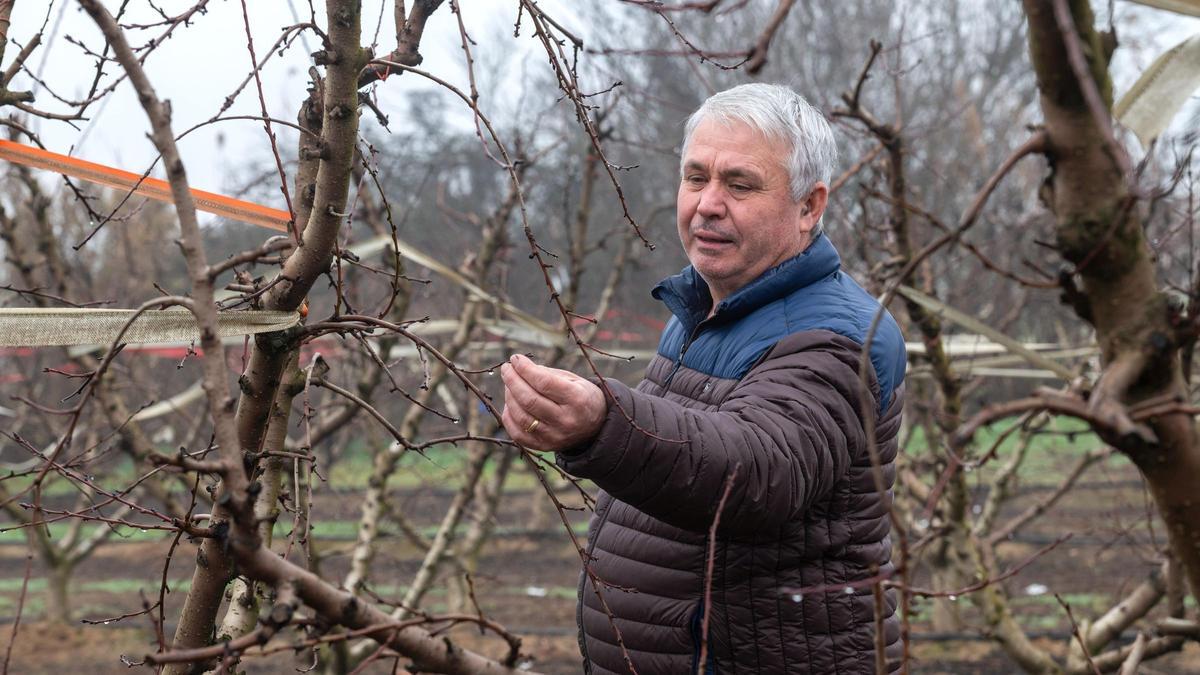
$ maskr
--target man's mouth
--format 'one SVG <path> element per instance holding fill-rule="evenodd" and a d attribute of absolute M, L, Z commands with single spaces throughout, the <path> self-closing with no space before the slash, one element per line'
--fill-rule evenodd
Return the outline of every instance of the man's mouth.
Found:
<path fill-rule="evenodd" d="M 695 234 L 695 238 L 700 244 L 708 246 L 714 246 L 729 245 L 733 243 L 731 239 L 719 236 L 714 234 L 701 232 Z"/>

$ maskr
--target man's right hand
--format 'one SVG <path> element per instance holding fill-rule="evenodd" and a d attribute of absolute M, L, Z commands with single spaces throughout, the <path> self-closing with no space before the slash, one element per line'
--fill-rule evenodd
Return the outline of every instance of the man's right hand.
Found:
<path fill-rule="evenodd" d="M 600 429 L 607 413 L 607 403 L 604 393 L 597 385 L 573 372 L 542 366 L 521 355 L 515 355 L 500 368 L 505 387 L 505 404 L 501 419 L 510 436 L 520 444 L 533 450 L 552 451 L 573 447 L 590 441 Z"/>

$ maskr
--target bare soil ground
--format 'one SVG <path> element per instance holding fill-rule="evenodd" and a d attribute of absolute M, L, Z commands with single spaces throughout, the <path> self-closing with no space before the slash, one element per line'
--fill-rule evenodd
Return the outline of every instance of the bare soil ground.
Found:
<path fill-rule="evenodd" d="M 1090 483 L 1000 551 L 1008 565 L 1018 564 L 1067 532 L 1073 536 L 1038 558 L 1005 584 L 1026 628 L 1052 636 L 1038 642 L 1058 654 L 1065 653 L 1070 625 L 1053 592 L 1069 602 L 1078 619 L 1096 616 L 1110 606 L 1114 595 L 1139 583 L 1151 569 L 1164 535 L 1143 525 L 1149 504 L 1131 469 L 1117 467 L 1092 475 Z M 534 669 L 548 674 L 580 673 L 574 626 L 574 592 L 580 561 L 566 536 L 553 528 L 558 517 L 527 495 L 515 494 L 508 500 L 500 522 L 503 534 L 489 544 L 474 584 L 478 600 L 485 613 L 524 637 L 523 652 L 535 656 Z M 96 625 L 57 625 L 43 620 L 42 588 L 30 592 L 9 661 L 9 672 L 32 675 L 46 673 L 129 673 L 120 656 L 135 660 L 157 646 L 154 632 L 145 615 Z M 72 596 L 76 618 L 108 619 L 140 610 L 139 587 L 154 602 L 169 539 L 110 543 L 77 569 Z M 949 636 L 932 634 L 925 611 L 920 611 L 913 624 L 912 672 L 931 675 L 1015 673 L 1020 671 L 993 643 L 967 633 Z M 383 539 L 374 566 L 374 584 L 381 596 L 396 599 L 421 561 L 417 551 L 397 537 Z M 7 580 L 0 614 L 0 648 L 8 647 L 27 553 L 23 545 L 0 544 L 0 580 Z M 392 502 L 420 525 L 435 524 L 450 496 L 447 490 L 397 490 Z M 166 600 L 167 636 L 184 594 L 177 583 L 190 577 L 195 547 L 184 543 L 176 552 L 168 576 L 177 587 Z M 1183 651 L 1145 664 L 1140 673 L 1200 674 L 1200 645 L 1189 644 Z M 355 521 L 358 505 L 355 493 L 323 495 L 315 510 L 326 520 Z M 248 673 L 293 673 L 312 664 L 284 650 L 272 656 L 243 664 Z M 350 540 L 335 538 L 321 541 L 326 578 L 339 578 L 345 571 Z M 505 652 L 504 642 L 462 627 L 451 634 L 460 644 L 498 656 Z M 1015 513 L 1045 492 L 1031 487 L 1017 497 L 1006 513 Z M 445 608 L 446 595 L 440 590 L 428 596 L 425 607 L 435 612 Z M 382 658 L 363 672 L 391 673 L 397 662 Z M 36 581 L 43 571 L 35 559 L 31 578 Z M 959 599 L 969 620 L 973 614 L 966 599 Z"/>

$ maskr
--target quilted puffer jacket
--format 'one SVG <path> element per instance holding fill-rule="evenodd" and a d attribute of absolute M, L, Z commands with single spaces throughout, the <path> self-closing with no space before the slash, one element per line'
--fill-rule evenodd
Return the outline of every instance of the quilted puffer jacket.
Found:
<path fill-rule="evenodd" d="M 875 666 L 874 602 L 869 578 L 891 572 L 888 513 L 902 406 L 905 354 L 903 338 L 893 318 L 884 311 L 870 346 L 866 391 L 858 372 L 863 343 L 880 305 L 840 269 L 840 258 L 828 238 L 820 234 L 804 253 L 773 268 L 720 303 L 708 319 L 711 300 L 706 284 L 691 267 L 659 284 L 653 292 L 673 313 L 643 381 L 634 389 L 610 379 L 608 417 L 592 443 L 557 455 L 559 465 L 574 476 L 589 478 L 601 488 L 588 536 L 591 573 L 581 575 L 578 617 L 585 671 L 594 675 L 625 674 L 670 675 L 697 672 L 709 533 L 727 477 L 737 469 L 715 538 L 706 671 L 716 673 L 874 674 Z M 896 670 L 901 649 L 894 597 L 885 596 L 884 652 Z M 873 479 L 865 425 L 871 420 L 887 490 L 881 495 Z"/>

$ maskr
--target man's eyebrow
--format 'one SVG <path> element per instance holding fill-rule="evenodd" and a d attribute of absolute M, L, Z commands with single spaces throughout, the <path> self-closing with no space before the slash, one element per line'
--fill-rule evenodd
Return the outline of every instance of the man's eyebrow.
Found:
<path fill-rule="evenodd" d="M 754 181 L 761 181 L 760 174 L 750 169 L 736 167 L 732 167 L 721 171 L 719 175 L 724 179 L 739 178 L 748 179 Z"/>
<path fill-rule="evenodd" d="M 751 169 L 736 167 L 732 167 L 727 169 L 722 170 L 719 174 L 721 178 L 726 179 L 740 178 L 760 181 L 761 177 L 759 173 Z M 705 171 L 707 167 L 702 163 L 692 159 L 684 164 L 684 171 L 694 170 L 701 171 Z"/>

